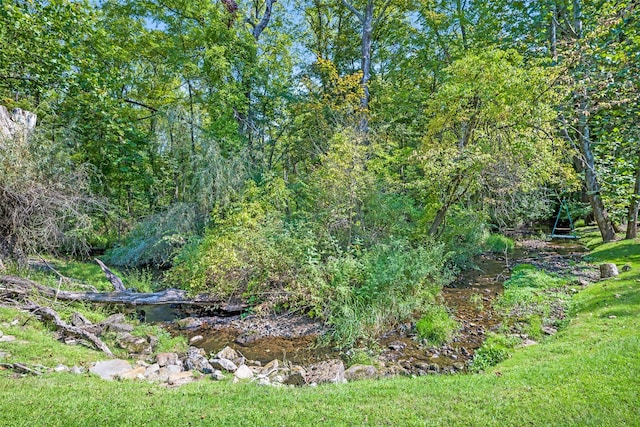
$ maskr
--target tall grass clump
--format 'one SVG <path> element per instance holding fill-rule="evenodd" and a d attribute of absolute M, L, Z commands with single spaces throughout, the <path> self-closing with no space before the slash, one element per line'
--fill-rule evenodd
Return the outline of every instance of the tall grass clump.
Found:
<path fill-rule="evenodd" d="M 486 248 L 490 251 L 494 253 L 500 253 L 513 252 L 515 245 L 513 240 L 505 236 L 498 234 L 490 234 L 486 239 L 484 243 Z"/>
<path fill-rule="evenodd" d="M 427 308 L 424 314 L 416 323 L 416 330 L 418 338 L 427 340 L 428 343 L 433 346 L 439 346 L 451 340 L 454 336 L 459 327 L 459 325 L 451 316 L 445 306 L 439 305 L 432 305 Z"/>

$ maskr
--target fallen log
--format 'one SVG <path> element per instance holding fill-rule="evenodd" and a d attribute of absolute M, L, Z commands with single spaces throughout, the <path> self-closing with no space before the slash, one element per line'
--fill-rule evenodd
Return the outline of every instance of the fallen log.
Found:
<path fill-rule="evenodd" d="M 31 280 L 7 275 L 0 275 L 0 282 L 10 286 L 0 287 L 0 292 L 9 293 L 15 296 L 30 296 L 34 291 L 41 295 L 63 301 L 78 301 L 107 304 L 121 304 L 129 306 L 148 305 L 165 305 L 176 304 L 215 309 L 227 314 L 239 313 L 248 308 L 247 304 L 240 302 L 224 302 L 206 295 L 200 295 L 190 298 L 185 290 L 167 289 L 162 291 L 150 293 L 140 293 L 128 290 L 116 292 L 89 292 L 58 290 L 45 286 Z"/>

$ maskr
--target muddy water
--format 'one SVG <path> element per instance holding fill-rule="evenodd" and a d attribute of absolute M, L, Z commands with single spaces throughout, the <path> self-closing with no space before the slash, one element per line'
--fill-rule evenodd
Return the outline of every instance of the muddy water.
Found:
<path fill-rule="evenodd" d="M 452 343 L 436 348 L 417 341 L 411 325 L 404 325 L 384 335 L 379 341 L 382 352 L 379 359 L 388 366 L 400 366 L 407 373 L 422 375 L 427 373 L 452 372 L 466 369 L 476 349 L 481 346 L 488 332 L 498 329 L 501 320 L 492 307 L 492 302 L 502 291 L 504 282 L 509 276 L 511 267 L 518 263 L 526 262 L 555 271 L 565 271 L 582 257 L 583 247 L 573 241 L 546 242 L 533 240 L 522 242 L 507 259 L 490 255 L 481 255 L 475 261 L 478 268 L 462 273 L 456 281 L 442 291 L 441 302 L 448 306 L 460 324 L 461 329 Z M 253 318 L 243 319 L 236 318 L 201 318 L 194 328 L 174 329 L 174 333 L 186 334 L 188 338 L 200 335 L 205 338 L 195 344 L 209 352 L 216 352 L 228 345 L 241 352 L 246 358 L 264 363 L 277 359 L 303 365 L 330 358 L 337 358 L 343 355 L 337 350 L 316 345 L 317 337 L 323 333 L 322 326 L 302 318 L 289 318 L 285 317 L 265 319 Z"/>

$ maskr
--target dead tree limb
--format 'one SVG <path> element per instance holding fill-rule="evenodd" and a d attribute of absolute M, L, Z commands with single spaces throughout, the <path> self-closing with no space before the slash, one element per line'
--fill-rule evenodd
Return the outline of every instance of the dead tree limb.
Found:
<path fill-rule="evenodd" d="M 117 292 L 125 291 L 125 287 L 121 279 L 108 268 L 103 262 L 96 258 L 95 260 L 101 268 L 104 273 L 106 277 L 112 284 Z"/>
<path fill-rule="evenodd" d="M 156 305 L 179 304 L 210 308 L 214 308 L 226 314 L 236 314 L 249 307 L 246 303 L 238 302 L 225 302 L 207 295 L 201 295 L 190 298 L 185 290 L 169 289 L 152 293 L 140 293 L 128 291 L 118 292 L 84 292 L 60 290 L 60 291 L 40 284 L 31 280 L 7 275 L 0 275 L 0 282 L 6 285 L 0 287 L 0 294 L 5 294 L 4 298 L 11 297 L 18 297 L 27 298 L 35 292 L 43 296 L 51 298 L 55 297 L 60 301 L 80 301 L 96 303 L 109 303 L 133 306 L 142 305 Z"/>
<path fill-rule="evenodd" d="M 83 338 L 92 343 L 95 347 L 111 357 L 115 357 L 106 344 L 95 335 L 81 328 L 70 325 L 63 321 L 58 314 L 58 313 L 49 307 L 39 306 L 35 306 L 35 308 L 31 308 L 32 313 L 39 316 L 44 320 L 53 322 L 57 329 L 62 331 L 67 334 Z"/>

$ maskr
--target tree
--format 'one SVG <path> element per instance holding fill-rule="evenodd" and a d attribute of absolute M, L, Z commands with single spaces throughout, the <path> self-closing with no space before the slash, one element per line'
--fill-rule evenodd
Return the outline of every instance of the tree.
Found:
<path fill-rule="evenodd" d="M 525 67 L 521 56 L 512 51 L 493 50 L 482 54 L 468 54 L 447 68 L 448 77 L 426 109 L 429 119 L 427 131 L 418 159 L 422 164 L 425 176 L 421 186 L 431 223 L 428 229 L 429 234 L 436 235 L 441 232 L 449 209 L 466 197 L 487 195 L 500 190 L 494 186 L 501 182 L 503 192 L 512 192 L 520 189 L 531 190 L 553 179 L 553 175 L 566 175 L 553 152 L 562 148 L 552 136 L 554 90 L 549 85 L 552 76 L 548 70 L 530 65 Z"/>

